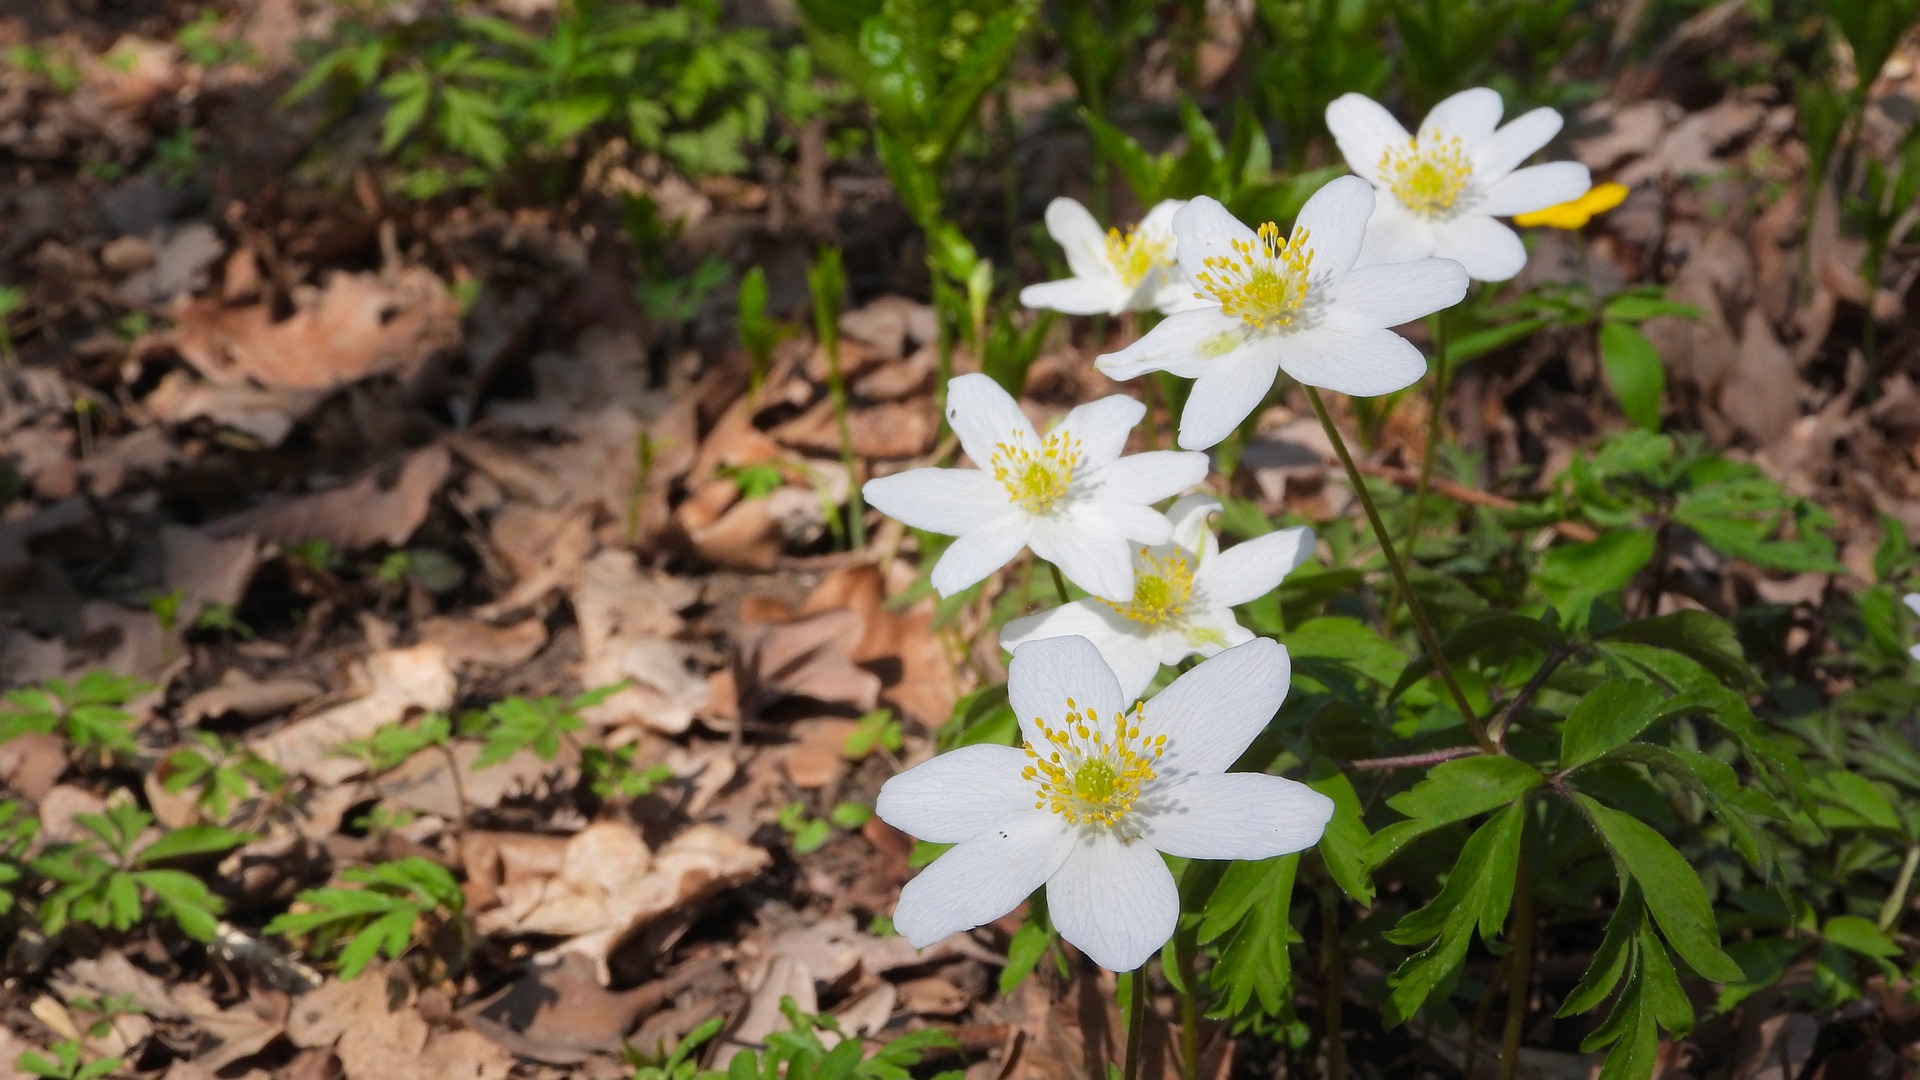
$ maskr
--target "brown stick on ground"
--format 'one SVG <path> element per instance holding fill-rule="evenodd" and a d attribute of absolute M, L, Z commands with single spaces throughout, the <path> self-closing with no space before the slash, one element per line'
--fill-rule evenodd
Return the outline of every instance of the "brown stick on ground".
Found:
<path fill-rule="evenodd" d="M 1457 501 L 1507 511 L 1518 509 L 1520 504 L 1510 499 L 1439 478 L 1429 480 L 1429 489 Z M 1411 490 L 1416 488 L 1419 482 L 1417 474 L 1409 470 L 1373 463 L 1358 463 L 1358 470 L 1364 474 L 1387 480 L 1398 486 Z M 1562 537 L 1578 542 L 1589 542 L 1598 538 L 1598 534 L 1584 524 L 1568 521 L 1560 521 L 1551 525 Z M 1339 468 L 1339 462 L 1329 457 L 1324 464 L 1329 468 Z"/>

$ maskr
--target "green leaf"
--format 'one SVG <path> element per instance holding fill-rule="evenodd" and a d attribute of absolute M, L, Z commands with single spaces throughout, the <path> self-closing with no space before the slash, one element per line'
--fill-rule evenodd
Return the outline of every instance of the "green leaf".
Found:
<path fill-rule="evenodd" d="M 1334 812 L 1316 849 L 1338 887 L 1356 903 L 1366 907 L 1372 904 L 1374 893 L 1367 858 L 1371 835 L 1363 821 L 1361 804 L 1349 778 L 1323 759 L 1318 759 L 1306 784 L 1334 802 Z"/>
<path fill-rule="evenodd" d="M 1654 646 L 1679 653 L 1697 662 L 1729 686 L 1744 687 L 1752 683 L 1753 675 L 1732 626 L 1724 620 L 1704 611 L 1686 610 L 1623 624 L 1596 636 L 1600 640 L 1632 642 Z"/>
<path fill-rule="evenodd" d="M 1388 805 L 1411 819 L 1389 825 L 1375 834 L 1367 848 L 1367 864 L 1376 868 L 1392 858 L 1408 842 L 1432 830 L 1513 803 L 1545 780 L 1537 769 L 1513 757 L 1486 755 L 1449 760 L 1433 767 L 1415 787 L 1388 800 Z"/>
<path fill-rule="evenodd" d="M 1525 817 L 1517 803 L 1492 816 L 1469 839 L 1439 894 L 1424 907 L 1406 916 L 1385 936 L 1400 944 L 1414 944 L 1431 939 L 1430 945 L 1401 964 L 1388 981 L 1392 991 L 1386 1014 L 1389 1023 L 1398 1024 L 1414 1014 L 1441 983 L 1455 975 L 1461 968 L 1476 925 L 1485 939 L 1503 923 L 1513 894 Z"/>
<path fill-rule="evenodd" d="M 1563 1018 L 1588 1011 L 1598 1006 L 1619 982 L 1633 958 L 1633 944 L 1646 920 L 1646 912 L 1637 884 L 1630 882 L 1623 888 L 1620 901 L 1609 920 L 1601 942 L 1580 981 L 1555 1015 Z"/>
<path fill-rule="evenodd" d="M 169 832 L 139 852 L 136 861 L 144 865 L 184 856 L 224 851 L 248 842 L 252 836 L 214 825 L 204 824 L 189 826 Z"/>
<path fill-rule="evenodd" d="M 1683 960 L 1704 977 L 1723 982 L 1737 982 L 1745 978 L 1738 964 L 1722 949 L 1718 927 L 1701 881 L 1683 856 L 1660 834 L 1639 820 L 1576 792 L 1576 799 L 1613 853 L 1624 872 L 1637 882 L 1659 929 Z"/>
<path fill-rule="evenodd" d="M 1544 554 L 1534 580 L 1541 593 L 1577 627 L 1585 624 L 1591 604 L 1600 597 L 1623 589 L 1652 558 L 1656 539 L 1652 530 L 1636 529 L 1609 532 L 1590 542 L 1556 545 Z"/>
<path fill-rule="evenodd" d="M 1011 994 L 1029 975 L 1057 935 L 1032 913 L 1016 931 L 1009 942 L 1006 965 L 1002 970 L 998 981 L 999 993 L 1004 997 Z"/>
<path fill-rule="evenodd" d="M 1901 956 L 1903 950 L 1890 936 L 1871 920 L 1855 915 L 1841 915 L 1828 920 L 1822 931 L 1823 938 L 1829 943 L 1872 958 L 1891 959 Z"/>
<path fill-rule="evenodd" d="M 1660 425 L 1665 386 L 1664 366 L 1657 351 L 1640 330 L 1623 322 L 1605 321 L 1599 328 L 1599 349 L 1603 368 L 1616 399 L 1629 419 L 1642 428 L 1657 431 Z"/>
<path fill-rule="evenodd" d="M 1563 733 L 1559 768 L 1569 770 L 1591 761 L 1635 738 L 1661 715 L 1661 706 L 1670 696 L 1651 682 L 1619 679 L 1604 683 L 1586 695 L 1569 715 Z"/>

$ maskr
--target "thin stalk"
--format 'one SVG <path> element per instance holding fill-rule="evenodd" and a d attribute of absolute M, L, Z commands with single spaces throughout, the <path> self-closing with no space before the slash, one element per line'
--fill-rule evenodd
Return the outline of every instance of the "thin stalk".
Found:
<path fill-rule="evenodd" d="M 1141 1052 L 1144 1033 L 1146 1004 L 1145 985 L 1145 965 L 1131 973 L 1128 1015 L 1128 1030 L 1124 1062 L 1124 1080 L 1138 1080 L 1141 1066 Z"/>
<path fill-rule="evenodd" d="M 1449 362 L 1446 310 L 1442 310 L 1433 315 L 1434 361 L 1434 379 L 1421 462 L 1411 511 L 1406 546 L 1410 554 L 1415 548 L 1430 486 L 1434 460 L 1437 455 L 1450 388 L 1451 372 Z"/>
<path fill-rule="evenodd" d="M 1323 888 L 1320 905 L 1323 919 L 1324 953 L 1323 1022 L 1326 1057 L 1326 1080 L 1347 1080 L 1347 1066 L 1343 1036 L 1344 982 L 1347 962 L 1341 946 L 1339 904 L 1332 888 Z"/>
<path fill-rule="evenodd" d="M 1504 1026 L 1499 1080 L 1514 1080 L 1518 1066 L 1518 1056 L 1530 992 L 1530 971 L 1533 951 L 1534 905 L 1525 838 L 1523 833 L 1516 878 L 1516 890 L 1512 905 L 1510 942 L 1512 963 L 1508 983 L 1508 1007 Z"/>
<path fill-rule="evenodd" d="M 1906 907 L 1908 895 L 1914 879 L 1916 868 L 1920 868 L 1920 844 L 1909 844 L 1892 890 L 1883 904 L 1876 923 L 1883 932 L 1890 932 Z"/>
<path fill-rule="evenodd" d="M 1394 548 L 1388 531 L 1345 442 L 1327 410 L 1317 388 L 1304 385 L 1305 391 L 1347 474 L 1349 481 L 1364 509 L 1396 585 L 1404 597 L 1422 643 L 1453 700 L 1475 742 L 1485 753 L 1496 754 L 1500 752 L 1471 706 L 1441 648 L 1439 639 L 1418 597 L 1410 587 L 1401 558 Z"/>
<path fill-rule="evenodd" d="M 829 392 L 832 402 L 840 448 L 841 462 L 849 480 L 850 488 L 847 512 L 851 550 L 859 550 L 865 547 L 864 499 L 858 480 L 857 462 L 852 446 L 848 414 L 847 396 L 842 375 L 839 352 L 836 341 L 827 344 L 828 378 Z"/>
<path fill-rule="evenodd" d="M 1184 989 L 1181 995 L 1181 1059 L 1183 1080 L 1199 1080 L 1199 1046 L 1200 1012 L 1197 984 L 1198 972 L 1195 962 L 1196 946 L 1193 929 L 1177 932 L 1175 953 Z"/>
<path fill-rule="evenodd" d="M 1049 562 L 1048 567 L 1051 573 L 1053 582 L 1062 604 L 1072 603 L 1067 584 L 1058 566 Z"/>

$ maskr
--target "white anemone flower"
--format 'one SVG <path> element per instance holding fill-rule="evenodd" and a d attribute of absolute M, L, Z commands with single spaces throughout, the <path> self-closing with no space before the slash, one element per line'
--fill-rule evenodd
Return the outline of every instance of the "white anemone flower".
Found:
<path fill-rule="evenodd" d="M 1059 568 L 1068 579 L 1093 594 L 1122 602 L 1133 594 L 1131 547 L 1166 542 L 1173 530 L 1165 515 L 1150 505 L 1200 483 L 1209 467 L 1206 454 L 1154 450 L 1121 458 L 1129 432 L 1146 414 L 1142 403 L 1119 394 L 1075 407 L 1042 439 L 1012 397 L 987 375 L 967 373 L 948 384 L 947 419 L 976 469 L 923 468 L 871 480 L 862 489 L 868 503 L 911 526 L 957 537 L 933 568 L 930 581 L 944 597 L 965 589 L 1007 563 L 1026 547 Z"/>
<path fill-rule="evenodd" d="M 1395 262 L 1430 256 L 1455 259 L 1478 281 L 1506 281 L 1525 266 L 1527 252 L 1516 232 L 1495 218 L 1537 211 L 1579 198 L 1591 186 L 1588 168 L 1576 162 L 1556 162 L 1520 168 L 1522 162 L 1546 145 L 1561 129 L 1563 118 L 1551 108 L 1537 108 L 1498 128 L 1504 105 L 1498 92 L 1484 87 L 1461 91 L 1434 106 L 1413 136 L 1380 104 L 1357 93 L 1346 93 L 1327 105 L 1326 121 L 1349 167 L 1385 195 L 1368 226 L 1360 263 Z"/>
<path fill-rule="evenodd" d="M 1039 639 L 1078 635 L 1092 642 L 1120 682 L 1123 697 L 1133 699 L 1145 692 L 1161 665 L 1173 665 L 1191 655 L 1211 656 L 1253 639 L 1254 634 L 1237 623 L 1231 608 L 1265 595 L 1314 554 L 1314 536 L 1308 528 L 1298 527 L 1267 534 L 1222 551 L 1206 520 L 1221 504 L 1209 495 L 1195 494 L 1181 497 L 1168 512 L 1174 531 L 1169 543 L 1138 549 L 1134 557 L 1134 595 L 1125 604 L 1091 597 L 1009 622 L 1001 633 L 1001 646 L 1010 650 Z"/>
<path fill-rule="evenodd" d="M 1903 596 L 1903 601 L 1916 617 L 1920 617 L 1920 593 L 1910 593 Z M 1911 657 L 1916 660 L 1920 660 L 1920 645 L 1910 646 L 1909 652 Z"/>
<path fill-rule="evenodd" d="M 1169 200 L 1156 204 L 1133 230 L 1102 229 L 1085 207 L 1073 199 L 1062 197 L 1050 201 L 1044 217 L 1049 234 L 1062 246 L 1073 277 L 1024 287 L 1018 297 L 1027 307 L 1046 308 L 1073 315 L 1118 314 L 1123 312 L 1156 309 L 1169 311 L 1184 305 L 1190 291 L 1183 282 L 1174 258 L 1175 242 L 1170 223 L 1185 201 Z"/>
<path fill-rule="evenodd" d="M 1367 181 L 1343 176 L 1324 185 L 1302 208 L 1290 235 L 1271 222 L 1250 230 L 1213 198 L 1195 198 L 1174 217 L 1178 259 L 1202 305 L 1172 314 L 1128 348 L 1098 357 L 1095 367 L 1120 380 L 1158 369 L 1196 380 L 1180 420 L 1179 446 L 1201 450 L 1222 440 L 1261 403 L 1281 369 L 1302 383 L 1362 397 L 1389 393 L 1417 382 L 1426 372 L 1426 359 L 1411 342 L 1389 330 L 1461 301 L 1469 280 L 1457 261 L 1427 258 L 1389 265 L 1355 266 L 1376 196 Z"/>
<path fill-rule="evenodd" d="M 1061 935 L 1102 966 L 1119 972 L 1138 968 L 1170 939 L 1180 911 L 1175 882 L 1161 854 L 1202 859 L 1264 859 L 1303 850 L 1319 840 L 1334 808 L 1331 800 L 1297 782 L 1265 774 L 1225 772 L 1272 718 L 1286 695 L 1291 672 L 1286 649 L 1269 639 L 1255 639 L 1203 662 L 1146 703 L 1131 705 L 1096 648 L 1083 637 L 1031 641 L 1014 652 L 1007 686 L 1026 746 L 973 745 L 939 756 L 889 779 L 879 794 L 876 811 L 886 822 L 925 841 L 956 844 L 903 888 L 894 916 L 894 926 L 918 948 L 996 919 L 1044 884 L 1050 918 Z"/>

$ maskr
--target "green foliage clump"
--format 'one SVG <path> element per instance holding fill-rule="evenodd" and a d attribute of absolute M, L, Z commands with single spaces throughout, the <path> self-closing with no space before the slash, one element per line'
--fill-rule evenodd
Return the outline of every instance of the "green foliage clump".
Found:
<path fill-rule="evenodd" d="M 6 707 L 0 711 L 0 743 L 27 733 L 61 734 L 78 749 L 108 753 L 133 751 L 134 718 L 123 708 L 129 701 L 153 689 L 151 684 L 105 672 L 89 672 L 73 682 L 55 678 L 39 687 L 9 691 L 5 696 Z"/>
<path fill-rule="evenodd" d="M 634 1068 L 631 1080 L 912 1080 L 911 1070 L 931 1051 L 952 1049 L 956 1044 L 945 1032 L 933 1029 L 912 1032 L 887 1041 L 869 1054 L 863 1039 L 846 1035 L 833 1018 L 802 1013 L 792 998 L 782 997 L 780 1006 L 791 1030 L 768 1034 L 764 1047 L 737 1053 L 726 1070 L 701 1069 L 694 1055 L 724 1027 L 725 1017 L 717 1017 L 698 1026 L 674 1047 L 651 1055 L 628 1052 Z M 953 1069 L 936 1074 L 931 1080 L 959 1080 L 963 1073 Z M 819 1035 L 827 1031 L 839 1037 L 831 1047 Z"/>
<path fill-rule="evenodd" d="M 719 4 L 709 0 L 660 6 L 577 0 L 562 5 L 550 25 L 538 33 L 497 17 L 453 12 L 382 29 L 349 23 L 345 42 L 319 58 L 286 97 L 295 101 L 327 86 L 344 102 L 371 89 L 384 103 L 380 148 L 412 171 L 404 185 L 410 195 L 427 198 L 450 187 L 484 187 L 528 155 L 559 156 L 578 138 L 598 128 L 618 134 L 691 174 L 730 173 L 746 169 L 751 148 L 767 137 L 775 118 L 802 119 L 819 109 L 805 49 L 778 49 L 764 32 L 722 26 Z"/>
<path fill-rule="evenodd" d="M 42 929 L 53 936 L 74 922 L 125 932 L 147 918 L 150 903 L 193 939 L 211 941 L 225 903 L 197 875 L 160 865 L 170 860 L 222 852 L 248 841 L 248 835 L 213 825 L 196 825 L 166 832 L 149 843 L 140 843 L 155 819 L 130 803 L 118 803 L 99 814 L 79 814 L 74 821 L 87 835 L 80 840 L 50 845 L 28 863 L 33 873 L 51 883 L 54 889 L 39 901 L 38 915 Z"/>
<path fill-rule="evenodd" d="M 297 896 L 297 909 L 278 916 L 265 927 L 267 933 L 312 936 L 311 947 L 322 955 L 339 948 L 338 964 L 342 978 L 355 978 L 382 951 L 391 959 L 399 959 L 417 939 L 426 940 L 443 928 L 464 929 L 464 892 L 447 868 L 422 857 L 410 857 L 393 862 L 342 871 L 340 877 L 347 885 L 308 890 Z"/>

